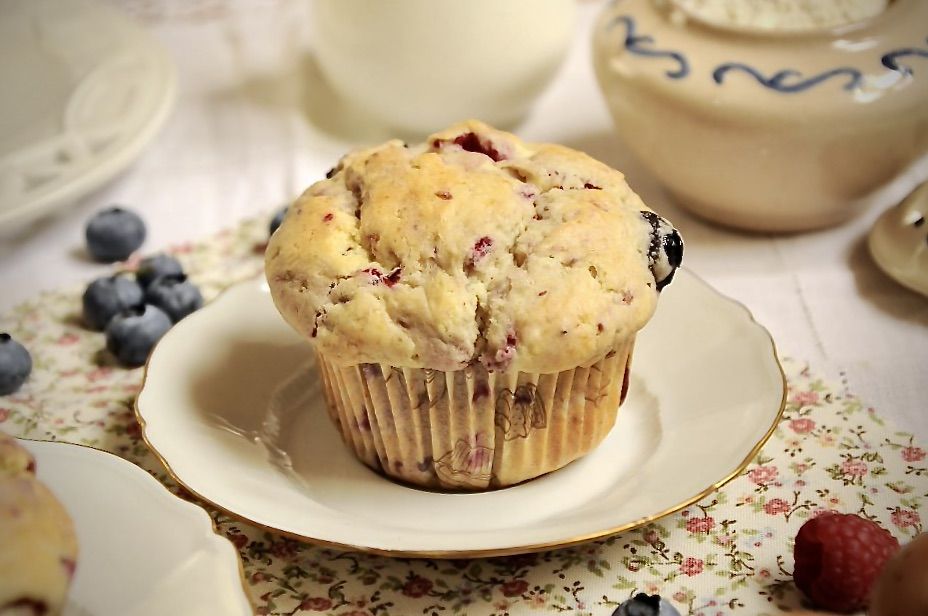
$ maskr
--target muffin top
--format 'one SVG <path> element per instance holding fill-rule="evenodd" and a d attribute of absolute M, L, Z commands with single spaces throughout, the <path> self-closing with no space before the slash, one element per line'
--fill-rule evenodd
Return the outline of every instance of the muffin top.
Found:
<path fill-rule="evenodd" d="M 314 341 L 318 351 L 337 364 L 383 363 L 400 367 L 457 370 L 479 361 L 490 370 L 549 373 L 593 364 L 640 329 L 654 313 L 659 290 L 670 281 L 682 255 L 682 242 L 673 227 L 646 207 L 627 185 L 622 174 L 580 152 L 553 144 L 530 144 L 476 121 L 468 121 L 430 136 L 424 144 L 410 147 L 399 141 L 353 152 L 297 200 L 268 244 L 265 271 L 276 306 L 293 328 Z"/>

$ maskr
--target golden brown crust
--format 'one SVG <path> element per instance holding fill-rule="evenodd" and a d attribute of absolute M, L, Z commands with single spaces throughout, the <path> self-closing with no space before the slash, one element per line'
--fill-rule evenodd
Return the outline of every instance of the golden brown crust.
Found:
<path fill-rule="evenodd" d="M 312 185 L 296 202 L 267 248 L 266 273 L 276 306 L 291 325 L 316 344 L 318 351 L 339 365 L 382 363 L 403 367 L 457 370 L 477 360 L 491 369 L 551 373 L 594 363 L 644 326 L 656 307 L 657 290 L 649 259 L 654 229 L 640 214 L 648 209 L 627 185 L 622 174 L 582 153 L 561 146 L 526 144 L 514 136 L 472 120 L 433 135 L 423 144 L 413 148 L 396 141 L 346 155 L 330 178 Z"/>

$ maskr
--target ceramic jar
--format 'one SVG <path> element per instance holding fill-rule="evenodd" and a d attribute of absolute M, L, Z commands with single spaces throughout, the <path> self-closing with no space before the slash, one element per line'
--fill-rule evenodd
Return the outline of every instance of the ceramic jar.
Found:
<path fill-rule="evenodd" d="M 312 16 L 314 49 L 319 67 L 329 84 L 342 97 L 388 126 L 410 136 L 423 136 L 459 121 L 474 117 L 505 129 L 520 120 L 560 66 L 572 39 L 576 8 L 574 0 L 391 0 L 316 0 Z"/>
<path fill-rule="evenodd" d="M 616 0 L 603 9 L 594 30 L 594 59 L 596 74 L 620 134 L 628 145 L 682 205 L 701 216 L 726 225 L 760 231 L 799 231 L 835 225 L 853 216 L 865 202 L 864 197 L 887 182 L 928 149 L 928 3 L 923 0 L 892 0 L 887 10 L 870 19 L 841 27 L 795 32 L 726 27 L 701 21 L 665 0 Z"/>

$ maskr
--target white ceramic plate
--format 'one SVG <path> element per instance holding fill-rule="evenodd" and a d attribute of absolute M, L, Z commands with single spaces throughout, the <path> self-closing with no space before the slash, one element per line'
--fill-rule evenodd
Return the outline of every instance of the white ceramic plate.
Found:
<path fill-rule="evenodd" d="M 165 50 L 142 29 L 112 9 L 91 0 L 4 0 L 0 5 L 0 125 L 0 225 L 21 224 L 75 200 L 109 180 L 131 163 L 156 133 L 166 117 L 174 99 L 176 87 L 175 67 Z"/>
<path fill-rule="evenodd" d="M 479 494 L 448 494 L 420 490 L 390 482 L 359 463 L 343 444 L 327 416 L 309 345 L 292 332 L 275 310 L 264 282 L 254 281 L 230 289 L 210 305 L 179 323 L 162 339 L 150 359 L 137 407 L 146 440 L 181 484 L 232 515 L 297 538 L 383 554 L 457 557 L 514 553 L 567 545 L 619 532 L 680 509 L 714 490 L 742 471 L 774 429 L 785 400 L 785 380 L 769 334 L 741 307 L 683 270 L 661 299 L 659 310 L 636 344 L 630 393 L 613 431 L 592 454 L 552 474 L 511 488 Z"/>
<path fill-rule="evenodd" d="M 872 258 L 884 272 L 901 284 L 928 297 L 928 181 L 918 187 L 897 206 L 889 209 L 878 218 L 869 234 L 868 243 Z"/>
<path fill-rule="evenodd" d="M 112 454 L 82 446 L 54 442 L 20 441 L 35 457 L 38 476 L 60 500 L 74 521 L 79 545 L 78 565 L 63 616 L 163 616 L 168 614 L 237 616 L 254 614 L 244 590 L 241 564 L 236 550 L 229 541 L 215 534 L 210 518 L 202 508 L 174 496 L 144 470 Z"/>

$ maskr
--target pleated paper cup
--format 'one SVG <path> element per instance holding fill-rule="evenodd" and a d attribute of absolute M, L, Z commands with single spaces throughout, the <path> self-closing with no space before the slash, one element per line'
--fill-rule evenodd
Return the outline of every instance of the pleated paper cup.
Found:
<path fill-rule="evenodd" d="M 478 365 L 451 372 L 376 364 L 337 366 L 319 354 L 319 364 L 330 415 L 346 443 L 366 465 L 396 480 L 424 487 L 458 491 L 479 491 L 514 485 L 560 468 L 593 450 L 611 430 L 628 387 L 628 371 L 634 338 L 592 365 L 550 374 L 518 372 L 490 372 Z"/>

